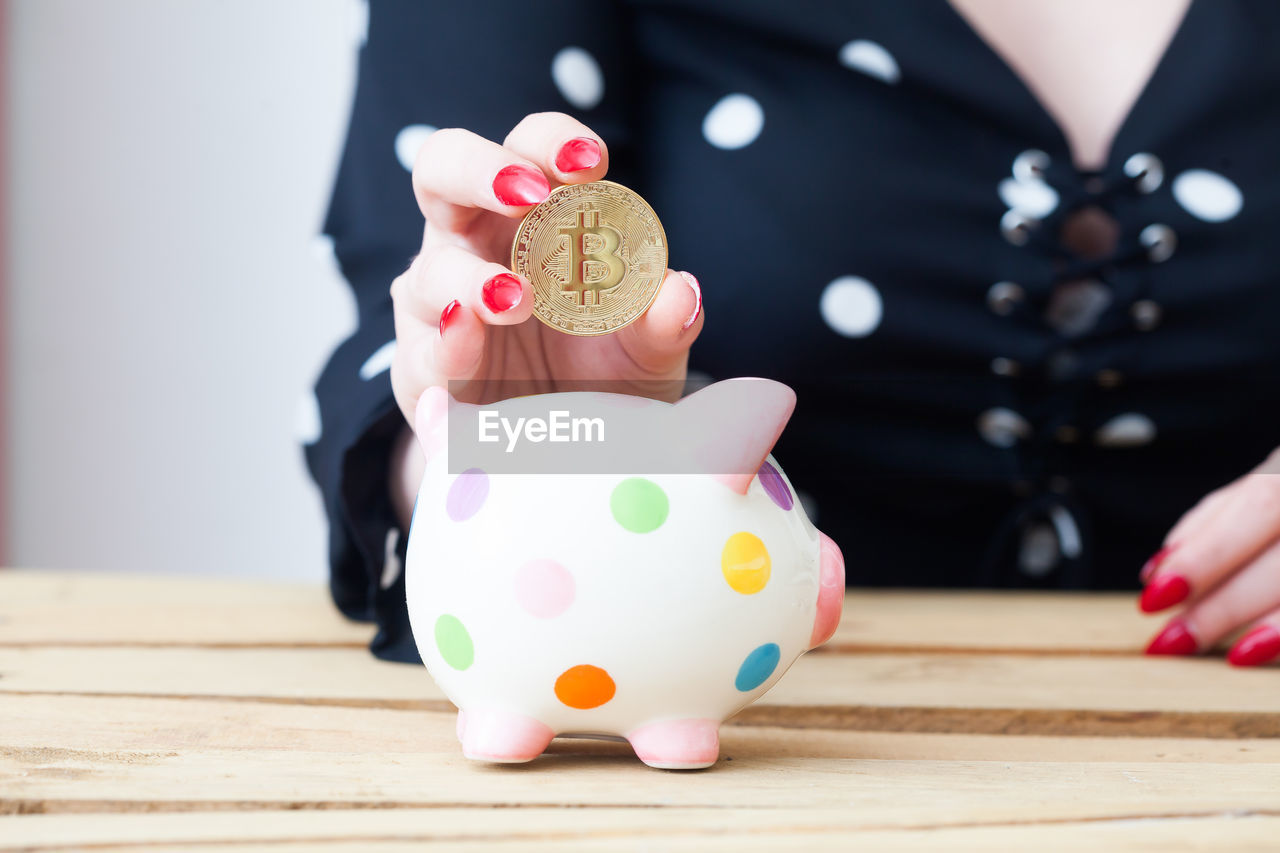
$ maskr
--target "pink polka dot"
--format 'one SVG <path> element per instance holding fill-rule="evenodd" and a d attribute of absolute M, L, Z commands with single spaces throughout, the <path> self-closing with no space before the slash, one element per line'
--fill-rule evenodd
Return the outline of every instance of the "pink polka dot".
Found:
<path fill-rule="evenodd" d="M 560 615 L 574 602 L 576 588 L 573 575 L 559 563 L 548 559 L 535 559 L 526 563 L 518 570 L 515 580 L 516 597 L 521 607 L 531 615 L 541 618 L 550 618 Z"/>

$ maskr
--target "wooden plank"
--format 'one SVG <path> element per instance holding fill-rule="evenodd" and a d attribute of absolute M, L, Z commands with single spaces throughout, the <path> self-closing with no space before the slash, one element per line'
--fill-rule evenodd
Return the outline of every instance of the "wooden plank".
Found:
<path fill-rule="evenodd" d="M 1161 623 L 1138 613 L 1135 594 L 1001 591 L 929 590 L 895 591 L 851 589 L 847 595 L 841 624 L 827 647 L 838 651 L 929 651 L 940 652 L 993 651 L 1036 654 L 1057 653 L 1131 654 L 1144 648 Z"/>
<path fill-rule="evenodd" d="M 725 728 L 725 760 L 706 773 L 665 773 L 644 768 L 621 744 L 559 740 L 548 755 L 529 765 L 499 768 L 463 760 L 453 736 L 451 714 L 209 701 L 42 696 L 0 698 L 0 813 L 237 812 L 236 827 L 246 813 L 268 809 L 414 808 L 461 809 L 483 826 L 495 812 L 475 808 L 555 806 L 571 829 L 580 826 L 574 805 L 595 808 L 658 807 L 649 822 L 674 832 L 687 808 L 713 808 L 721 814 L 823 809 L 857 819 L 852 825 L 815 817 L 818 827 L 845 826 L 862 830 L 1108 820 L 1231 813 L 1274 814 L 1280 807 L 1280 743 L 1126 741 L 916 736 Z M 788 817 L 778 831 L 793 836 L 809 824 Z"/>
<path fill-rule="evenodd" d="M 81 645 L 85 644 L 254 646 L 275 645 L 339 645 L 365 647 L 373 629 L 341 618 L 323 586 L 243 580 L 21 570 L 0 571 L 0 645 Z M 1129 653 L 1142 648 L 1159 623 L 1138 614 L 1131 594 L 851 590 L 847 598 L 844 619 L 829 646 L 832 650 L 996 651 L 1032 653 Z"/>
<path fill-rule="evenodd" d="M 40 754 L 55 758 L 59 751 L 96 753 L 111 761 L 113 756 L 140 756 L 177 749 L 269 750 L 273 749 L 386 754 L 434 752 L 446 755 L 457 751 L 453 712 L 322 706 L 199 699 L 63 696 L 0 696 L 0 749 L 46 751 Z M 1020 736 L 853 731 L 730 724 L 722 729 L 723 754 L 730 758 L 838 758 L 987 761 L 1280 763 L 1280 739 L 1200 739 Z M 631 756 L 626 744 L 565 739 L 552 745 L 556 753 Z"/>
<path fill-rule="evenodd" d="M 300 750 L 166 749 L 111 755 L 87 751 L 7 749 L 0 756 L 0 787 L 11 811 L 51 811 L 68 804 L 73 810 L 118 810 L 134 803 L 147 810 L 217 808 L 243 810 L 262 803 L 289 808 L 375 807 L 578 806 L 855 809 L 883 827 L 1072 820 L 1244 811 L 1271 813 L 1280 797 L 1280 765 L 1220 763 L 881 760 L 857 758 L 739 756 L 701 773 L 656 772 L 628 756 L 585 754 L 573 745 L 522 766 L 495 766 L 470 763 L 456 750 L 402 754 Z"/>
<path fill-rule="evenodd" d="M 762 810 L 668 809 L 664 810 L 531 808 L 486 811 L 444 809 L 341 810 L 243 813 L 228 821 L 222 813 L 0 817 L 0 850 L 42 851 L 73 846 L 147 850 L 221 850 L 221 841 L 270 851 L 321 850 L 418 851 L 423 843 L 446 844 L 448 849 L 669 851 L 674 850 L 723 851 L 830 850 L 1079 850 L 1084 849 L 1273 850 L 1280 833 L 1280 818 L 1268 815 L 1212 814 L 1165 818 L 1133 817 L 1099 821 L 986 826 L 874 828 L 874 817 L 848 810 L 784 809 Z"/>
<path fill-rule="evenodd" d="M 365 648 L 374 631 L 370 625 L 348 621 L 334 607 L 325 588 L 321 585 L 214 578 L 64 572 L 45 570 L 0 570 L 0 645 L 156 644 L 160 645 L 191 644 L 221 646 L 310 645 Z"/>
<path fill-rule="evenodd" d="M 803 656 L 778 686 L 739 717 L 746 723 L 855 729 L 989 733 L 1242 737 L 1280 737 L 1280 683 L 1272 669 L 1236 669 L 1212 659 L 1153 659 L 1138 657 L 886 654 L 815 654 Z M 0 648 L 0 693 L 70 693 L 116 695 L 239 697 L 393 708 L 446 709 L 449 705 L 421 667 L 375 661 L 360 649 L 314 649 Z"/>

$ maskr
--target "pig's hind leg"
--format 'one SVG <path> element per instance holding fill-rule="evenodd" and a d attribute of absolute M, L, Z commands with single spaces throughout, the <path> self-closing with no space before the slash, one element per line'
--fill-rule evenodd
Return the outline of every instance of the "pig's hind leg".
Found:
<path fill-rule="evenodd" d="M 661 769 L 699 769 L 709 767 L 717 761 L 719 752 L 718 721 L 705 719 L 678 719 L 652 722 L 631 731 L 627 737 L 638 757 L 647 765 Z"/>
<path fill-rule="evenodd" d="M 530 761 L 544 753 L 555 733 L 546 725 L 531 717 L 506 712 L 472 709 L 464 713 L 459 711 L 458 732 L 464 755 L 470 759 L 498 763 L 520 763 Z"/>

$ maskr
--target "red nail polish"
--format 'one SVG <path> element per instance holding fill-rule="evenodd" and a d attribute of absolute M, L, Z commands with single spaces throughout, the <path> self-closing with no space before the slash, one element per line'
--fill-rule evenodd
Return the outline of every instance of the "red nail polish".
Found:
<path fill-rule="evenodd" d="M 1164 655 L 1185 656 L 1195 654 L 1198 650 L 1198 642 L 1182 619 L 1174 619 L 1168 623 L 1162 631 L 1152 639 L 1145 652 L 1148 655 Z"/>
<path fill-rule="evenodd" d="M 453 318 L 456 312 L 460 307 L 460 302 L 455 299 L 447 304 L 441 313 L 439 321 L 439 331 L 442 336 L 447 326 Z"/>
<path fill-rule="evenodd" d="M 1280 656 L 1280 631 L 1268 624 L 1263 624 L 1257 626 L 1244 635 L 1232 648 L 1228 654 L 1228 661 L 1235 666 L 1255 666 L 1267 663 Z"/>
<path fill-rule="evenodd" d="M 1145 584 L 1165 560 L 1170 556 L 1176 545 L 1168 545 L 1159 549 L 1144 565 L 1140 573 L 1139 578 L 1140 582 Z"/>
<path fill-rule="evenodd" d="M 1182 576 L 1175 574 L 1163 574 L 1154 578 L 1142 593 L 1139 604 L 1141 611 L 1148 613 L 1158 612 L 1175 605 L 1185 600 L 1190 592 L 1189 584 Z"/>
<path fill-rule="evenodd" d="M 494 180 L 492 186 L 495 197 L 503 204 L 517 206 L 536 204 L 546 199 L 550 190 L 549 184 L 545 176 L 541 171 L 522 165 L 510 165 L 499 171 Z"/>
<path fill-rule="evenodd" d="M 601 162 L 601 151 L 600 146 L 594 139 L 579 137 L 568 141 L 562 146 L 557 154 L 555 161 L 556 168 L 563 172 L 573 172 L 593 168 Z"/>
<path fill-rule="evenodd" d="M 502 313 L 519 304 L 523 293 L 523 285 L 519 278 L 509 273 L 500 273 L 487 280 L 482 287 L 482 299 L 486 307 L 494 313 Z"/>

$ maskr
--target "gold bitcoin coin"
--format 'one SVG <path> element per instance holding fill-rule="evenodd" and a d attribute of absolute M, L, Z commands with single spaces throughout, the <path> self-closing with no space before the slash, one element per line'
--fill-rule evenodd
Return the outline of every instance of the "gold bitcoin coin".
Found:
<path fill-rule="evenodd" d="M 511 268 L 531 281 L 535 295 L 534 314 L 542 323 L 568 334 L 586 336 L 609 334 L 640 318 L 654 300 L 667 268 L 667 242 L 661 223 L 643 198 L 628 188 L 608 180 L 560 186 L 523 218 L 513 242 Z"/>

